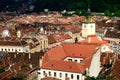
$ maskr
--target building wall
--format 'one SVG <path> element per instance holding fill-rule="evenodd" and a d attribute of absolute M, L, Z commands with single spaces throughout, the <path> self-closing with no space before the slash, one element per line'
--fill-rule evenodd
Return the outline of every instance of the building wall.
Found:
<path fill-rule="evenodd" d="M 40 39 L 39 42 L 41 46 L 40 45 L 40 50 L 44 50 L 48 48 L 48 38 L 44 38 L 46 39 Z"/>
<path fill-rule="evenodd" d="M 110 50 L 109 46 L 103 45 L 101 48 L 101 52 L 112 52 L 114 51 Z"/>
<path fill-rule="evenodd" d="M 74 40 L 70 39 L 67 39 L 63 42 L 68 43 L 70 43 Z"/>
<path fill-rule="evenodd" d="M 29 46 L 27 45 L 25 46 L 0 46 L 0 51 L 15 52 L 17 51 L 18 52 L 29 52 Z"/>
<path fill-rule="evenodd" d="M 78 33 L 72 33 L 72 38 L 74 43 L 75 41 L 76 36 L 79 42 L 81 38 L 80 36 L 80 32 L 76 32 Z"/>
<path fill-rule="evenodd" d="M 104 37 L 105 40 L 108 40 L 110 45 L 113 49 L 113 53 L 117 53 L 120 54 L 120 39 L 114 38 L 110 38 Z"/>
<path fill-rule="evenodd" d="M 101 52 L 99 48 L 97 51 L 93 56 L 89 70 L 89 76 L 92 76 L 97 77 L 101 69 L 100 67 L 101 63 L 100 60 L 100 56 Z"/>
<path fill-rule="evenodd" d="M 45 77 L 45 76 L 49 77 L 53 77 L 63 80 L 65 80 L 65 78 L 69 78 L 69 80 L 84 80 L 84 76 L 80 73 L 66 72 L 62 71 L 50 70 L 45 69 L 41 69 L 39 70 L 38 71 L 38 80 L 43 80 L 41 79 Z M 79 79 L 77 79 L 77 76 L 79 76 Z M 54 75 L 56 72 L 56 76 Z M 51 74 L 52 75 L 49 74 L 50 72 Z M 73 75 L 73 79 L 72 76 L 71 75 Z M 67 73 L 67 77 L 66 75 Z M 45 71 L 45 72 L 44 73 L 44 71 Z"/>
<path fill-rule="evenodd" d="M 87 22 L 89 23 L 86 22 L 84 23 L 82 23 L 82 37 L 86 37 L 85 38 L 89 35 L 94 35 L 96 30 L 95 29 L 95 23 L 93 22 Z"/>
<path fill-rule="evenodd" d="M 37 45 L 39 46 L 35 46 L 35 47 L 30 49 L 31 54 L 32 53 L 36 52 L 40 52 L 41 48 L 40 50 L 41 45 Z"/>
<path fill-rule="evenodd" d="M 30 52 L 30 48 L 28 44 L 27 46 L 23 46 L 24 53 L 25 52 Z"/>

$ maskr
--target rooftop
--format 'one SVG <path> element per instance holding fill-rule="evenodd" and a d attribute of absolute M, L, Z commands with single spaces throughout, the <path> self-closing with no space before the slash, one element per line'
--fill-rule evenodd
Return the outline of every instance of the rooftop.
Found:
<path fill-rule="evenodd" d="M 44 55 L 42 63 L 42 67 L 40 68 L 47 69 L 58 70 L 63 71 L 82 73 L 85 71 L 85 68 L 89 68 L 91 63 L 92 57 L 96 50 L 98 50 L 99 47 L 97 45 L 93 45 L 77 44 L 63 44 L 60 46 L 56 46 L 56 47 L 51 49 Z M 72 62 L 68 61 L 64 61 L 64 60 L 66 57 L 79 58 L 83 58 L 84 60 L 80 63 Z M 62 65 L 64 66 L 59 66 Z"/>

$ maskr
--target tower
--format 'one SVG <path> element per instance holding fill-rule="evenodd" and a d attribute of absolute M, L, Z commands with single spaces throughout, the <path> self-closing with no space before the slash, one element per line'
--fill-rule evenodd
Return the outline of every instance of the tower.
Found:
<path fill-rule="evenodd" d="M 94 27 L 96 27 L 95 24 L 94 20 L 93 20 L 91 15 L 91 11 L 88 7 L 88 9 L 86 13 L 86 18 L 84 22 L 82 24 L 82 37 L 86 38 L 88 35 L 95 35 L 96 28 Z"/>

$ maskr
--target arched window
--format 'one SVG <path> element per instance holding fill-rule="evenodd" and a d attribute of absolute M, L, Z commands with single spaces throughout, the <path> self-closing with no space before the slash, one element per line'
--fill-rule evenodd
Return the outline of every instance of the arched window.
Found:
<path fill-rule="evenodd" d="M 71 79 L 73 79 L 73 74 L 71 74 Z"/>
<path fill-rule="evenodd" d="M 79 75 L 77 75 L 77 80 L 79 80 Z"/>
<path fill-rule="evenodd" d="M 43 75 L 46 75 L 46 73 L 47 72 L 43 71 Z"/>
<path fill-rule="evenodd" d="M 49 76 L 51 76 L 51 72 L 49 72 Z"/>
<path fill-rule="evenodd" d="M 62 73 L 60 73 L 60 79 L 62 77 Z"/>
<path fill-rule="evenodd" d="M 66 79 L 68 76 L 68 74 L 66 72 L 65 75 Z"/>
<path fill-rule="evenodd" d="M 54 72 L 54 77 L 56 77 L 56 72 Z"/>

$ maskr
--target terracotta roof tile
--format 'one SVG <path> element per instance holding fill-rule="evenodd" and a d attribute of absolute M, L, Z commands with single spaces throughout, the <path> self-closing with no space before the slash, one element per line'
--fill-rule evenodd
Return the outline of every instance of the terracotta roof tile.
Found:
<path fill-rule="evenodd" d="M 84 72 L 85 69 L 83 68 L 89 68 L 91 63 L 92 58 L 94 53 L 98 48 L 98 47 L 97 45 L 93 45 L 77 44 L 63 44 L 60 46 L 56 46 L 56 47 L 51 49 L 47 52 L 43 58 L 43 61 L 42 68 L 49 69 L 60 70 L 67 71 L 80 72 L 78 73 L 83 72 Z M 83 58 L 84 60 L 80 63 L 65 61 L 63 60 L 67 57 L 79 58 Z M 71 66 L 72 64 L 73 70 L 72 69 L 68 69 L 68 66 Z M 64 65 L 66 66 L 61 66 L 60 68 L 60 65 Z M 55 68 L 54 66 L 55 64 Z"/>
<path fill-rule="evenodd" d="M 87 37 L 88 38 L 80 42 L 83 43 L 95 43 L 100 44 L 104 44 L 109 43 L 107 41 L 103 40 L 95 35 L 90 35 Z"/>
<path fill-rule="evenodd" d="M 43 64 L 41 68 L 44 69 L 48 69 L 60 71 L 73 72 L 80 73 L 84 73 L 85 69 L 84 65 L 79 63 L 71 62 L 59 60 L 52 60 L 50 61 L 45 64 Z M 61 65 L 62 65 L 62 66 L 61 67 Z"/>
<path fill-rule="evenodd" d="M 24 41 L 0 41 L 0 46 L 23 46 L 28 44 Z"/>

